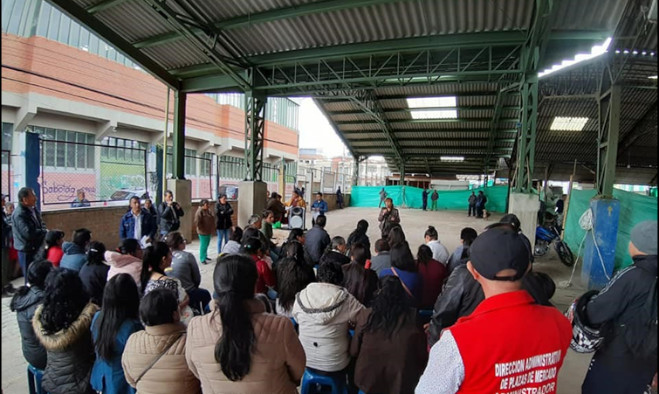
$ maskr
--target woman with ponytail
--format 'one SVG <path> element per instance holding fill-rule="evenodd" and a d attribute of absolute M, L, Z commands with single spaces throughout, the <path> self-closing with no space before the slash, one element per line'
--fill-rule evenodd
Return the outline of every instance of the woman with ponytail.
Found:
<path fill-rule="evenodd" d="M 239 255 L 228 255 L 218 260 L 213 275 L 215 290 L 217 297 L 209 314 L 193 318 L 188 327 L 188 337 L 186 347 L 186 360 L 191 371 L 200 379 L 203 392 L 210 392 L 295 394 L 304 370 L 306 361 L 305 354 L 290 319 L 285 317 L 266 313 L 263 303 L 253 298 L 258 274 L 255 262 L 248 257 Z"/>
<path fill-rule="evenodd" d="M 107 261 L 110 266 L 108 273 L 107 280 L 110 280 L 114 276 L 121 273 L 128 273 L 135 281 L 139 289 L 141 290 L 141 276 L 143 252 L 137 239 L 127 238 L 122 240 L 115 251 L 105 251 L 105 261 Z"/>
<path fill-rule="evenodd" d="M 40 258 L 46 259 L 51 262 L 54 267 L 59 267 L 60 262 L 64 254 L 62 247 L 64 240 L 65 233 L 60 230 L 55 229 L 53 230 L 49 230 L 46 235 L 44 240 L 45 244 Z"/>

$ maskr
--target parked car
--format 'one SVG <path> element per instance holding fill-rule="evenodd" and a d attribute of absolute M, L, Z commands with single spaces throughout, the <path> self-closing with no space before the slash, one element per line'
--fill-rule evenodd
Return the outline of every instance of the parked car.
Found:
<path fill-rule="evenodd" d="M 226 194 L 227 196 L 227 200 L 236 200 L 238 199 L 239 191 L 239 187 L 236 185 L 221 185 L 219 188 L 218 193 L 221 194 Z"/>
<path fill-rule="evenodd" d="M 126 201 L 130 200 L 133 196 L 138 196 L 142 200 L 149 198 L 149 194 L 147 190 L 143 189 L 137 189 L 123 188 L 116 191 L 110 196 L 110 201 L 116 201 L 120 200 L 122 201 Z"/>

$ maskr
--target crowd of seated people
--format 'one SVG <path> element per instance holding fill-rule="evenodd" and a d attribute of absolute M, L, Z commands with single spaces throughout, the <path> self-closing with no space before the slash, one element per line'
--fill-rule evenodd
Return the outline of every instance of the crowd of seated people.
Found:
<path fill-rule="evenodd" d="M 272 228 L 258 215 L 251 216 L 247 229 L 233 228 L 214 265 L 212 293 L 200 287 L 199 261 L 185 250 L 185 241 L 179 232 L 172 231 L 142 250 L 138 240 L 125 237 L 115 251 L 107 251 L 104 244 L 94 241 L 83 228 L 74 235 L 74 245 L 66 246 L 64 255 L 83 253 L 84 261 L 56 266 L 43 258 L 31 264 L 27 286 L 18 290 L 10 305 L 17 314 L 24 355 L 29 364 L 44 371 L 42 387 L 50 393 L 288 393 L 296 393 L 306 373 L 325 376 L 341 383 L 349 393 L 397 393 L 428 392 L 443 357 L 454 363 L 452 348 L 462 343 L 461 329 L 447 339 L 441 334 L 463 323 L 463 319 L 502 295 L 492 291 L 518 283 L 535 305 L 550 306 L 555 287 L 552 279 L 529 268 L 509 281 L 490 288 L 481 266 L 473 266 L 469 254 L 480 238 L 475 229 L 467 227 L 460 232 L 461 244 L 451 255 L 438 240 L 437 230 L 430 225 L 414 257 L 401 224 L 390 225 L 384 237 L 371 244 L 366 233 L 368 223 L 361 219 L 348 238 L 326 232 L 327 216 L 320 214 L 311 230 L 293 229 L 281 247 L 272 242 Z M 462 372 L 451 375 L 449 393 L 470 387 L 472 376 L 465 377 L 465 369 L 476 371 L 462 356 Z M 483 231 L 507 231 L 523 238 L 516 223 L 500 223 Z M 429 321 L 420 318 L 422 310 L 428 311 Z M 272 222 L 274 213 L 266 210 L 267 219 Z M 54 240 L 51 249 L 62 243 Z"/>

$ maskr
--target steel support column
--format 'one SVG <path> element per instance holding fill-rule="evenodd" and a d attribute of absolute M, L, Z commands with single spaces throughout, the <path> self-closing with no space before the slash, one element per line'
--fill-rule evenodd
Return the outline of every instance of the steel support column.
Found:
<path fill-rule="evenodd" d="M 266 96 L 252 91 L 245 92 L 245 110 L 246 114 L 245 133 L 245 149 L 246 169 L 245 180 L 250 181 L 262 181 L 262 175 L 263 153 L 265 124 L 265 118 Z"/>
<path fill-rule="evenodd" d="M 174 93 L 174 119 L 173 142 L 173 167 L 172 171 L 173 179 L 185 179 L 184 173 L 185 137 L 186 102 L 187 94 L 177 90 Z"/>
<path fill-rule="evenodd" d="M 353 156 L 353 166 L 352 181 L 351 185 L 353 186 L 357 186 L 358 185 L 359 173 L 359 166 L 360 158 L 356 156 Z"/>
<path fill-rule="evenodd" d="M 517 168 L 513 180 L 513 191 L 519 193 L 529 193 L 531 190 L 531 186 L 534 168 L 535 145 L 536 139 L 538 108 L 537 110 L 538 98 L 538 81 L 536 76 L 532 79 L 524 83 L 522 87 L 522 107 L 517 140 L 517 153 L 516 164 Z"/>
<path fill-rule="evenodd" d="M 597 194 L 603 197 L 612 198 L 613 187 L 616 167 L 620 124 L 621 94 L 621 85 L 613 85 L 603 93 L 600 93 L 598 100 L 598 119 L 599 123 L 598 132 L 597 182 L 596 183 Z"/>

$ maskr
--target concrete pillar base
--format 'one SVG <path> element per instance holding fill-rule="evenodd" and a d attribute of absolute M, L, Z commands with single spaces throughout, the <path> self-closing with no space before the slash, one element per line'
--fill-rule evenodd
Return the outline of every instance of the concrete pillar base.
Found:
<path fill-rule="evenodd" d="M 184 215 L 180 220 L 180 226 L 179 231 L 186 240 L 191 241 L 192 239 L 192 229 L 194 216 L 195 212 L 192 211 L 191 196 L 191 181 L 186 179 L 181 180 L 177 179 L 167 179 L 167 190 L 172 190 L 174 197 L 174 201 L 178 202 L 182 209 L 183 209 Z"/>
<path fill-rule="evenodd" d="M 581 276 L 582 283 L 590 290 L 598 290 L 604 287 L 612 276 L 615 263 L 615 256 L 620 210 L 620 201 L 613 199 L 592 199 L 590 202 L 590 208 L 593 214 L 592 220 L 593 228 L 586 236 L 582 269 Z M 594 238 L 591 232 L 594 232 Z"/>
<path fill-rule="evenodd" d="M 535 235 L 537 223 L 537 217 L 540 206 L 539 195 L 520 193 L 513 193 L 511 192 L 509 196 L 509 203 L 508 212 L 516 215 L 519 219 L 521 223 L 521 228 L 524 235 L 530 240 L 532 249 L 535 242 Z"/>
<path fill-rule="evenodd" d="M 265 182 L 257 181 L 243 181 L 239 183 L 239 198 L 237 220 L 240 227 L 244 229 L 250 216 L 254 214 L 261 214 L 266 207 L 266 201 L 267 185 Z"/>

